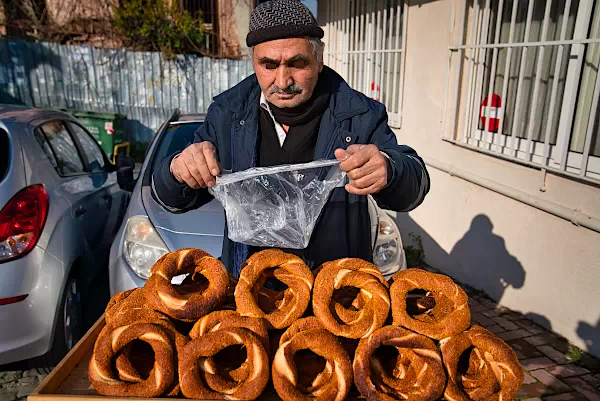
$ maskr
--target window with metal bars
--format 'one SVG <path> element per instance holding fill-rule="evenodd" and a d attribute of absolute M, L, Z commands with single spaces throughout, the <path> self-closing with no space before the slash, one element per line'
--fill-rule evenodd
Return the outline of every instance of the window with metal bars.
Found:
<path fill-rule="evenodd" d="M 458 144 L 530 165 L 559 171 L 585 180 L 600 181 L 600 144 L 598 131 L 600 84 L 600 1 L 594 0 L 466 0 L 458 23 L 457 44 L 450 47 L 448 86 L 443 137 Z"/>
<path fill-rule="evenodd" d="M 405 19 L 404 4 L 403 0 L 329 0 L 326 9 L 325 63 L 341 75 L 351 87 L 386 105 L 388 113 L 390 126 L 399 127 L 401 122 L 403 71 L 403 58 Z"/>
<path fill-rule="evenodd" d="M 218 9 L 218 2 L 214 0 L 180 0 L 182 9 L 186 11 L 193 17 L 203 19 L 203 29 L 205 32 L 205 38 L 204 49 L 210 54 L 221 57 L 219 45 L 219 21 L 217 7 Z"/>

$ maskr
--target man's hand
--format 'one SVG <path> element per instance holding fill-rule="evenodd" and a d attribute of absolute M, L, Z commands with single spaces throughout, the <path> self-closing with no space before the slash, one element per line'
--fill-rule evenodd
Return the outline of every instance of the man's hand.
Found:
<path fill-rule="evenodd" d="M 391 176 L 391 167 L 386 159 L 381 153 L 376 145 L 350 145 L 347 150 L 339 149 L 335 151 L 336 158 L 341 162 L 340 166 L 347 174 L 350 179 L 350 183 L 345 186 L 346 190 L 350 193 L 360 195 L 367 195 L 376 193 L 386 187 Z"/>
<path fill-rule="evenodd" d="M 185 183 L 192 188 L 196 189 L 210 187 L 214 186 L 216 182 L 216 177 L 220 175 L 220 166 L 216 157 L 216 150 L 212 143 L 208 142 L 202 142 L 190 145 L 180 154 L 172 160 L 170 168 L 173 175 L 179 183 Z"/>

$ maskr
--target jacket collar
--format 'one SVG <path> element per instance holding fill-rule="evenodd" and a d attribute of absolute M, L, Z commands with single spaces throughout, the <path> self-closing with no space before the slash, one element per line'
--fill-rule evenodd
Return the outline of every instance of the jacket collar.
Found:
<path fill-rule="evenodd" d="M 363 98 L 346 83 L 342 77 L 329 67 L 324 66 L 319 78 L 327 82 L 332 95 L 330 100 L 329 107 L 335 119 L 339 122 L 359 114 L 366 113 L 369 109 Z M 261 91 L 255 74 L 252 74 L 237 85 L 215 97 L 214 101 L 225 107 L 236 114 L 241 115 L 245 115 L 250 107 L 258 107 Z"/>

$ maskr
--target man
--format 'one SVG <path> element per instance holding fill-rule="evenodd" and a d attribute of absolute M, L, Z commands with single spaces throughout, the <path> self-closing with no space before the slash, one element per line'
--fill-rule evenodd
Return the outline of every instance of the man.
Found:
<path fill-rule="evenodd" d="M 223 168 L 235 172 L 257 167 L 308 162 L 315 160 L 337 158 L 349 177 L 349 183 L 343 188 L 334 189 L 320 216 L 307 248 L 302 250 L 286 250 L 302 257 L 312 269 L 324 262 L 344 257 L 372 258 L 369 218 L 366 195 L 372 195 L 381 208 L 407 212 L 420 204 L 429 189 L 429 177 L 422 161 L 410 147 L 398 145 L 394 134 L 387 125 L 387 114 L 383 105 L 351 89 L 337 73 L 323 65 L 324 33 L 309 10 L 297 0 L 279 0 L 262 3 L 252 12 L 247 44 L 251 48 L 255 74 L 215 98 L 208 110 L 206 120 L 196 133 L 194 142 L 181 153 L 173 155 L 164 161 L 153 176 L 153 188 L 155 199 L 171 212 L 183 212 L 197 208 L 213 199 L 206 188 L 213 187 Z M 237 277 L 244 260 L 259 249 L 230 241 L 225 228 L 222 262 Z"/>

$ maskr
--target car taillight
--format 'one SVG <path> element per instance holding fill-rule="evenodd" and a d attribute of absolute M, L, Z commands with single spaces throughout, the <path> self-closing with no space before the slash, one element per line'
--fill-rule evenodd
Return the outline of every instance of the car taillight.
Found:
<path fill-rule="evenodd" d="M 49 204 L 48 195 L 43 185 L 36 184 L 23 189 L 16 194 L 6 205 L 0 212 L 0 263 L 6 262 L 24 256 L 37 244 L 44 226 L 47 215 Z"/>

